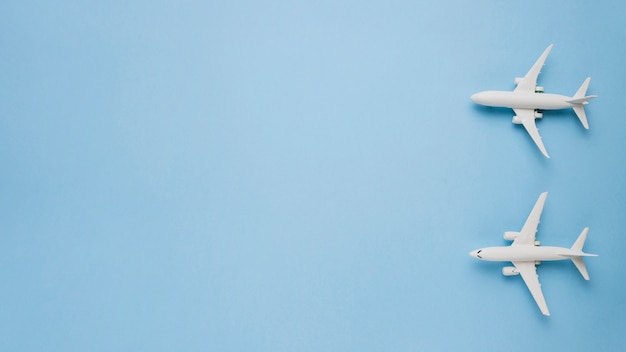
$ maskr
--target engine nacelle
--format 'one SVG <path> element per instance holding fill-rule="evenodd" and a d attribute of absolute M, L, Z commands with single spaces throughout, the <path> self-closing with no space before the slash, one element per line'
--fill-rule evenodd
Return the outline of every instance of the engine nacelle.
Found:
<path fill-rule="evenodd" d="M 543 117 L 543 113 L 539 111 L 535 110 L 534 115 L 535 118 L 537 119 L 541 119 Z"/>
<path fill-rule="evenodd" d="M 519 232 L 508 231 L 506 232 L 505 232 L 503 236 L 505 240 L 509 240 L 511 241 L 516 239 L 520 234 Z"/>
<path fill-rule="evenodd" d="M 513 124 L 518 124 L 518 125 L 523 123 L 519 117 L 517 116 L 513 116 L 512 121 Z"/>
<path fill-rule="evenodd" d="M 535 93 L 544 93 L 544 87 L 540 86 L 536 86 L 535 89 Z"/>
<path fill-rule="evenodd" d="M 519 272 L 516 267 L 512 266 L 502 267 L 502 274 L 506 276 L 510 276 L 519 275 Z"/>
<path fill-rule="evenodd" d="M 523 78 L 519 77 L 516 77 L 514 81 L 514 82 L 516 85 L 520 83 L 521 82 Z"/>

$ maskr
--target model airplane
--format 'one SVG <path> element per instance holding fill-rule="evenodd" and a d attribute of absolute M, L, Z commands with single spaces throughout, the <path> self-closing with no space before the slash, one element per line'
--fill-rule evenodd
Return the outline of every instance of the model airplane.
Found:
<path fill-rule="evenodd" d="M 589 228 L 584 229 L 571 248 L 540 246 L 535 240 L 535 236 L 545 201 L 547 196 L 547 192 L 541 194 L 520 232 L 504 232 L 504 238 L 514 242 L 509 246 L 483 248 L 470 252 L 471 256 L 482 260 L 493 261 L 510 261 L 515 266 L 507 266 L 502 269 L 503 276 L 521 275 L 543 315 L 550 315 L 546 302 L 543 295 L 536 271 L 536 265 L 543 261 L 550 261 L 571 259 L 586 281 L 590 279 L 583 260 L 584 256 L 598 256 L 583 252 L 583 247 Z"/>
<path fill-rule="evenodd" d="M 517 86 L 513 91 L 485 91 L 471 95 L 471 100 L 479 104 L 487 106 L 512 108 L 516 114 L 513 118 L 512 123 L 523 125 L 545 157 L 550 158 L 542 141 L 535 123 L 535 119 L 543 117 L 542 110 L 554 110 L 568 108 L 573 108 L 585 129 L 589 128 L 583 105 L 587 105 L 589 100 L 597 96 L 585 96 L 590 80 L 589 76 L 575 94 L 571 97 L 555 94 L 543 94 L 543 88 L 536 85 L 538 76 L 545 61 L 553 46 L 549 45 L 524 77 L 514 79 Z"/>

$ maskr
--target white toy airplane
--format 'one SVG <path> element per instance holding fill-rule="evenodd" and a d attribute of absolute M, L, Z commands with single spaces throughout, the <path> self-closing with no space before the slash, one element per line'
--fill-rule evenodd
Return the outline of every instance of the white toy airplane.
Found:
<path fill-rule="evenodd" d="M 471 100 L 479 104 L 487 106 L 512 108 L 516 114 L 511 121 L 515 124 L 522 124 L 546 158 L 550 158 L 544 146 L 535 123 L 535 119 L 543 117 L 542 110 L 554 110 L 572 107 L 585 129 L 589 128 L 583 105 L 588 104 L 588 100 L 595 98 L 595 95 L 585 96 L 590 81 L 589 77 L 585 80 L 573 97 L 555 94 L 543 94 L 543 88 L 536 85 L 538 76 L 545 61 L 553 46 L 549 45 L 525 76 L 521 78 L 515 78 L 516 88 L 512 91 L 485 91 L 477 93 L 471 96 Z"/>
<path fill-rule="evenodd" d="M 523 279 L 543 314 L 549 316 L 549 311 L 543 295 L 536 271 L 536 265 L 543 261 L 550 261 L 571 259 L 586 281 L 589 277 L 582 257 L 598 255 L 585 253 L 582 250 L 589 229 L 585 227 L 571 248 L 540 246 L 535 240 L 535 236 L 545 201 L 548 193 L 544 192 L 539 197 L 529 216 L 520 232 L 504 232 L 504 238 L 514 242 L 509 246 L 483 248 L 470 252 L 471 256 L 482 260 L 493 261 L 510 261 L 514 265 L 502 268 L 503 275 L 508 276 L 521 274 Z"/>

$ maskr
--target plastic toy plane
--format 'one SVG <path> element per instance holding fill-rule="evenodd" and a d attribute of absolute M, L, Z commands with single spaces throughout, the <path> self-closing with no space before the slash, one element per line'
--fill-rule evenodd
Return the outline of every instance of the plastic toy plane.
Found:
<path fill-rule="evenodd" d="M 535 119 L 543 117 L 542 110 L 556 110 L 572 107 L 585 129 L 589 129 L 586 115 L 584 109 L 584 105 L 588 104 L 588 100 L 595 98 L 595 95 L 585 96 L 590 80 L 588 76 L 573 97 L 555 94 L 543 94 L 543 88 L 536 85 L 538 76 L 545 61 L 553 46 L 549 45 L 528 72 L 523 78 L 515 78 L 516 88 L 512 91 L 485 91 L 477 93 L 471 96 L 471 100 L 479 104 L 487 106 L 512 108 L 516 114 L 511 121 L 515 124 L 522 124 L 545 157 L 549 157 L 535 123 Z"/>
<path fill-rule="evenodd" d="M 550 315 L 545 299 L 543 295 L 536 271 L 536 265 L 543 261 L 550 261 L 571 259 L 586 281 L 590 279 L 582 257 L 598 255 L 583 253 L 583 246 L 589 229 L 585 227 L 571 248 L 541 246 L 535 240 L 535 236 L 545 201 L 547 197 L 547 192 L 543 192 L 539 197 L 529 216 L 520 232 L 504 232 L 504 239 L 514 241 L 510 246 L 483 248 L 470 252 L 470 256 L 487 261 L 510 261 L 514 266 L 508 266 L 501 269 L 504 276 L 521 275 L 542 313 L 546 316 Z"/>

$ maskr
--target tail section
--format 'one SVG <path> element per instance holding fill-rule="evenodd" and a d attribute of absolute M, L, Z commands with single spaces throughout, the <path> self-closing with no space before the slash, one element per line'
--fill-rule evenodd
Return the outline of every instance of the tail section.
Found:
<path fill-rule="evenodd" d="M 571 259 L 574 264 L 581 274 L 585 280 L 590 280 L 589 274 L 588 273 L 584 262 L 582 257 L 572 257 Z"/>
<path fill-rule="evenodd" d="M 585 227 L 575 242 L 570 249 L 580 254 L 568 255 L 585 280 L 589 280 L 590 279 L 584 262 L 582 257 L 589 256 L 598 256 L 594 254 L 583 253 L 583 248 L 587 235 L 589 228 Z"/>
<path fill-rule="evenodd" d="M 585 95 L 587 91 L 590 81 L 590 77 L 588 77 L 583 83 L 578 90 L 570 100 L 567 100 L 568 103 L 573 104 L 573 108 L 575 112 L 585 129 L 589 129 L 586 115 L 584 109 L 584 105 L 588 104 L 588 101 L 592 99 L 598 97 L 594 95 L 588 96 Z"/>
<path fill-rule="evenodd" d="M 590 81 L 590 77 L 587 77 L 578 90 L 573 97 L 575 99 L 579 99 L 585 97 L 586 92 L 588 88 Z"/>
<path fill-rule="evenodd" d="M 582 252 L 584 244 L 585 243 L 589 228 L 587 227 L 583 229 L 583 230 L 575 242 L 570 249 L 573 251 L 577 251 Z"/>

